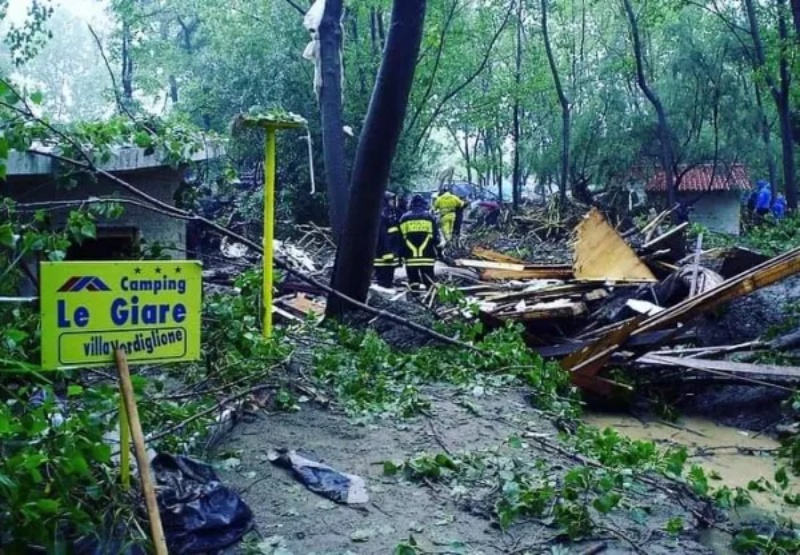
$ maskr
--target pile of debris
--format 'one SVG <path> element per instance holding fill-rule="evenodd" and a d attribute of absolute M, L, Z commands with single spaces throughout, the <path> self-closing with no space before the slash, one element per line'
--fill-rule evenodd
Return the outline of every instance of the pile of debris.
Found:
<path fill-rule="evenodd" d="M 631 387 L 616 383 L 602 373 L 609 368 L 634 367 L 639 373 L 661 369 L 708 373 L 721 378 L 735 377 L 759 383 L 800 379 L 800 368 L 771 366 L 713 359 L 717 355 L 764 346 L 756 342 L 733 346 L 663 350 L 668 345 L 685 344 L 693 340 L 690 324 L 698 317 L 736 299 L 800 272 L 800 248 L 768 260 L 744 249 L 702 251 L 701 239 L 692 255 L 685 257 L 683 239 L 686 223 L 656 232 L 668 219 L 669 211 L 659 215 L 641 229 L 620 235 L 595 208 L 575 228 L 572 242 L 574 265 L 537 265 L 482 248 L 473 249 L 474 258 L 457 260 L 456 265 L 478 271 L 479 281 L 459 289 L 479 306 L 479 319 L 489 327 L 498 327 L 509 321 L 524 324 L 527 344 L 545 357 L 561 359 L 562 368 L 571 373 L 574 383 L 585 390 L 606 395 Z M 454 317 L 453 309 L 441 308 L 441 318 Z M 700 264 L 705 261 L 716 261 L 716 271 Z"/>

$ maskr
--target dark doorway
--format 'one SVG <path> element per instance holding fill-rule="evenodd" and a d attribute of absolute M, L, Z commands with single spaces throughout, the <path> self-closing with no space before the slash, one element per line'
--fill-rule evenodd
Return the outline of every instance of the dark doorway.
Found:
<path fill-rule="evenodd" d="M 81 244 L 73 244 L 68 251 L 66 260 L 72 261 L 130 260 L 135 258 L 139 241 L 139 230 L 134 227 L 106 227 L 98 226 L 96 230 L 97 238 L 84 240 Z"/>

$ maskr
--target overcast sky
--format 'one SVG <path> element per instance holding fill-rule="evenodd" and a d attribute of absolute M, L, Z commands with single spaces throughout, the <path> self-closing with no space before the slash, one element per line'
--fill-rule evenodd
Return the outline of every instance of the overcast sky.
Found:
<path fill-rule="evenodd" d="M 106 21 L 108 17 L 105 10 L 107 4 L 106 0 L 53 0 L 52 4 L 57 8 L 61 8 L 70 12 L 76 16 L 89 22 Z M 17 22 L 24 18 L 31 0 L 9 0 L 8 5 L 8 16 L 10 20 Z"/>

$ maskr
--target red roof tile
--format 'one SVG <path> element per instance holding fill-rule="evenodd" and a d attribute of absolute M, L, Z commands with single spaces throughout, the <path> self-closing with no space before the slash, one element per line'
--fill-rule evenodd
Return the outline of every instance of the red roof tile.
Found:
<path fill-rule="evenodd" d="M 694 167 L 686 172 L 680 182 L 678 188 L 679 192 L 741 191 L 751 190 L 753 186 L 749 178 L 746 167 L 740 163 L 730 166 L 717 165 L 716 169 L 712 164 Z M 666 192 L 666 180 L 664 171 L 660 171 L 647 182 L 646 191 L 651 192 Z"/>

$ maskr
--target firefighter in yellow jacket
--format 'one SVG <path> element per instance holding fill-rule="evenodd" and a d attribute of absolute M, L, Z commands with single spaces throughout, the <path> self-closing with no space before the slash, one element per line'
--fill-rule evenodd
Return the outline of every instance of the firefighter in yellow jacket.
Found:
<path fill-rule="evenodd" d="M 434 209 L 439 213 L 441 222 L 442 233 L 445 240 L 449 242 L 452 238 L 458 211 L 463 210 L 465 206 L 465 202 L 460 198 L 449 190 L 446 186 L 441 194 L 437 197 L 434 203 Z"/>

